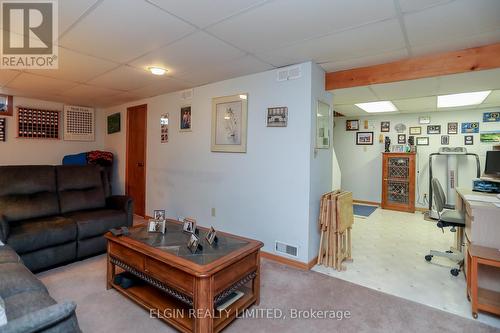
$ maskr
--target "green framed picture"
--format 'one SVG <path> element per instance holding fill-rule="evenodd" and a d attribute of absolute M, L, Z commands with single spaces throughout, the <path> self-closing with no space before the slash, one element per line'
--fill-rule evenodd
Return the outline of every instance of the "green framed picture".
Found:
<path fill-rule="evenodd" d="M 121 115 L 120 113 L 116 113 L 107 117 L 107 133 L 110 134 L 116 133 L 120 132 L 121 128 Z"/>

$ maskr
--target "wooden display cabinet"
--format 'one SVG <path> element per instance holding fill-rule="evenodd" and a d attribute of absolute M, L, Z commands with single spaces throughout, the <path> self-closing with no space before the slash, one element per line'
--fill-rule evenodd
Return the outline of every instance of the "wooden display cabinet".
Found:
<path fill-rule="evenodd" d="M 383 209 L 388 209 L 415 213 L 415 153 L 383 153 L 382 160 L 383 160 L 382 175 L 382 196 L 381 205 Z"/>

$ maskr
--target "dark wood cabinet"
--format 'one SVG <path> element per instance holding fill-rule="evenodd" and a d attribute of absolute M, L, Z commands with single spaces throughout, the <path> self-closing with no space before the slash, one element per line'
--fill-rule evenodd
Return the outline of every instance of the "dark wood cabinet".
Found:
<path fill-rule="evenodd" d="M 383 165 L 382 170 L 382 196 L 381 205 L 383 209 L 388 209 L 409 212 L 415 212 L 415 153 L 383 153 L 382 160 Z"/>

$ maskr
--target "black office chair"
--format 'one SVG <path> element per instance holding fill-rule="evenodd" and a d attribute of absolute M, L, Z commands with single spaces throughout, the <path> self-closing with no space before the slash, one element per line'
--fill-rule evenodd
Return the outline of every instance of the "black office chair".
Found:
<path fill-rule="evenodd" d="M 454 232 L 458 232 L 457 239 L 456 249 L 450 248 L 450 250 L 444 252 L 440 251 L 431 250 L 429 254 L 424 257 L 429 263 L 434 256 L 445 257 L 455 262 L 458 267 L 454 268 L 450 271 L 453 276 L 458 276 L 464 262 L 464 256 L 461 251 L 462 233 L 465 226 L 465 217 L 463 213 L 456 210 L 446 210 L 449 206 L 446 205 L 446 197 L 439 181 L 434 177 L 431 182 L 434 201 L 438 215 L 438 219 L 437 226 L 442 229 L 444 234 L 444 227 L 451 227 L 450 231 Z"/>

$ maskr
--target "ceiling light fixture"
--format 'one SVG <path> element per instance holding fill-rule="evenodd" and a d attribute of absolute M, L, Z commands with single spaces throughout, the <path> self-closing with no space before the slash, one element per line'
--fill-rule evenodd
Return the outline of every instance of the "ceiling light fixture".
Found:
<path fill-rule="evenodd" d="M 152 74 L 162 76 L 160 75 L 164 75 L 167 71 L 166 69 L 159 67 L 148 67 L 148 69 Z"/>
<path fill-rule="evenodd" d="M 489 91 L 484 91 L 465 93 L 442 95 L 437 96 L 437 108 L 451 107 L 455 107 L 464 106 L 482 104 L 491 92 L 491 90 L 487 90 Z"/>
<path fill-rule="evenodd" d="M 359 103 L 355 104 L 356 106 L 369 113 L 393 112 L 398 111 L 398 110 L 394 104 L 390 101 L 379 101 L 377 102 Z"/>

